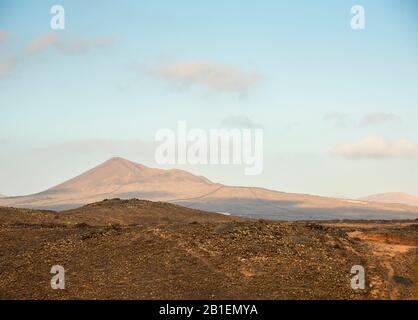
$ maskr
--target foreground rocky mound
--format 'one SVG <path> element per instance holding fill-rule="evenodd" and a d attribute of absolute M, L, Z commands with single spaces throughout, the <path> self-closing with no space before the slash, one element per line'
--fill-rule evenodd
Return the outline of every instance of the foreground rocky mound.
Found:
<path fill-rule="evenodd" d="M 239 220 L 235 221 L 228 217 L 160 203 L 112 200 L 86 206 L 83 210 L 62 213 L 28 211 L 24 213 L 9 213 L 1 213 L 0 236 L 0 298 L 27 299 L 365 299 L 377 298 L 414 299 L 417 235 L 415 222 L 377 223 L 367 222 L 340 222 L 330 223 L 250 221 Z M 64 266 L 66 273 L 66 290 L 52 290 L 50 286 L 51 275 L 49 271 L 54 264 Z M 366 290 L 351 289 L 352 265 L 363 265 L 366 271 Z M 160 215 L 154 220 L 150 219 L 149 212 L 155 212 Z M 108 218 L 120 224 L 107 225 Z M 30 223 L 24 223 L 22 215 L 27 217 Z"/>
<path fill-rule="evenodd" d="M 238 219 L 220 214 L 188 208 L 168 203 L 134 199 L 128 200 L 112 199 L 90 204 L 76 209 L 58 212 L 45 210 L 36 210 L 17 208 L 0 208 L 0 223 L 9 224 L 13 223 L 32 224 L 63 224 L 67 225 L 84 223 L 93 226 L 105 226 L 114 224 L 127 225 L 141 225 L 161 223 L 214 222 L 230 221 Z"/>

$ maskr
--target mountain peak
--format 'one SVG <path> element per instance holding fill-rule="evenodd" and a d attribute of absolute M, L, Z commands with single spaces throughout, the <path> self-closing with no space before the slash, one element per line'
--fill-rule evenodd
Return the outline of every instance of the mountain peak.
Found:
<path fill-rule="evenodd" d="M 96 168 L 101 166 L 102 165 L 119 165 L 132 166 L 138 168 L 138 167 L 142 168 L 146 168 L 146 166 L 131 161 L 123 158 L 121 157 L 113 157 L 109 159 L 96 167 Z"/>
<path fill-rule="evenodd" d="M 104 162 L 105 163 L 133 163 L 133 162 L 121 157 L 113 157 Z"/>
<path fill-rule="evenodd" d="M 113 157 L 107 160 L 106 162 L 113 162 L 126 161 L 130 161 L 121 157 L 116 157 L 118 156 L 114 157 Z"/>
<path fill-rule="evenodd" d="M 148 167 L 144 165 L 133 162 L 120 157 L 112 157 L 106 161 L 79 175 L 65 182 L 51 188 L 39 194 L 42 198 L 40 201 L 44 202 L 70 202 L 77 198 L 77 203 L 84 204 L 112 198 L 128 199 L 133 198 L 164 201 L 194 197 L 210 193 L 216 189 L 218 185 L 212 183 L 204 177 L 197 176 L 183 170 L 175 169 L 161 169 Z"/>

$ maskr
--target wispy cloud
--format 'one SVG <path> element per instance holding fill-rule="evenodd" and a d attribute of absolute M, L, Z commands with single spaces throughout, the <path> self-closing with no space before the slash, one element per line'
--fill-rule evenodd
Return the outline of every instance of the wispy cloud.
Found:
<path fill-rule="evenodd" d="M 345 113 L 335 112 L 330 112 L 324 116 L 324 119 L 332 123 L 335 127 L 340 128 L 355 127 L 365 127 L 376 126 L 385 124 L 390 123 L 397 123 L 401 122 L 401 118 L 395 114 L 391 113 L 370 113 L 366 114 L 358 120 L 351 120 L 349 115 Z"/>
<path fill-rule="evenodd" d="M 251 118 L 247 116 L 239 115 L 237 116 L 230 116 L 223 119 L 221 123 L 222 125 L 227 127 L 254 128 L 262 128 L 262 125 L 256 122 Z"/>
<path fill-rule="evenodd" d="M 418 145 L 412 141 L 407 139 L 391 139 L 375 136 L 370 136 L 358 141 L 338 144 L 331 150 L 332 154 L 346 158 L 354 159 L 369 158 L 379 159 L 390 158 L 414 158 L 418 157 Z"/>
<path fill-rule="evenodd" d="M 159 77 L 183 86 L 200 86 L 215 90 L 218 90 L 230 92 L 247 93 L 249 89 L 259 81 L 259 76 L 245 72 L 235 67 L 213 63 L 203 62 L 187 62 L 175 64 L 159 66 L 150 69 L 151 73 Z"/>
<path fill-rule="evenodd" d="M 60 34 L 51 32 L 42 34 L 31 40 L 26 49 L 19 52 L 9 52 L 9 46 L 5 45 L 6 40 L 8 40 L 10 33 L 5 30 L 0 30 L 0 48 L 2 45 L 5 49 L 0 50 L 0 79 L 12 74 L 21 63 L 47 50 L 52 48 L 63 54 L 80 54 L 94 49 L 110 47 L 113 43 L 113 39 L 109 37 L 96 38 L 90 39 L 78 37 L 73 37 L 67 34 Z"/>
<path fill-rule="evenodd" d="M 363 117 L 360 123 L 361 126 L 368 126 L 379 125 L 387 123 L 399 122 L 400 118 L 396 115 L 392 113 L 369 113 Z"/>
<path fill-rule="evenodd" d="M 78 37 L 71 37 L 68 35 L 64 35 L 50 32 L 42 34 L 33 39 L 29 44 L 27 48 L 27 52 L 32 55 L 38 54 L 51 48 L 55 48 L 58 52 L 66 54 L 74 54 L 87 52 L 92 49 L 98 48 L 102 48 L 107 47 L 112 45 L 114 39 L 105 37 L 90 39 Z"/>

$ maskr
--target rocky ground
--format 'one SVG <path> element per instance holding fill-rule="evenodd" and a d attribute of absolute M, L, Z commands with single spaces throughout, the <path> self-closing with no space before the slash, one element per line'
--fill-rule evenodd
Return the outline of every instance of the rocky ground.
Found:
<path fill-rule="evenodd" d="M 362 221 L 294 222 L 280 222 L 243 220 L 162 203 L 134 200 L 110 200 L 65 213 L 43 212 L 20 209 L 0 208 L 0 299 L 414 299 L 417 295 L 417 248 L 418 242 L 417 221 L 366 222 Z M 52 265 L 62 265 L 65 269 L 66 290 L 53 290 L 50 286 L 50 270 Z M 355 291 L 350 286 L 352 265 L 363 265 L 366 271 L 366 289 Z M 154 219 L 149 213 L 155 212 Z"/>

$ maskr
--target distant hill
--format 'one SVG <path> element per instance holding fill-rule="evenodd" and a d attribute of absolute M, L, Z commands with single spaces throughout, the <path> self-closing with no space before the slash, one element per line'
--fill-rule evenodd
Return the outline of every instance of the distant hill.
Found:
<path fill-rule="evenodd" d="M 212 182 L 204 177 L 194 175 L 186 171 L 174 169 L 168 170 L 152 168 L 120 158 L 113 158 L 82 174 L 61 184 L 42 192 L 27 196 L 0 198 L 0 206 L 58 210 L 74 209 L 87 204 L 113 198 L 128 199 L 136 198 L 146 200 L 168 202 L 191 208 L 214 212 L 219 212 L 248 217 L 282 220 L 336 219 L 403 219 L 418 218 L 418 207 L 413 207 L 402 204 L 391 204 L 331 198 L 304 194 L 299 194 L 282 192 L 260 188 L 227 186 L 222 184 Z"/>
<path fill-rule="evenodd" d="M 392 192 L 394 193 L 390 193 L 374 194 L 360 199 L 362 200 L 375 202 L 382 203 L 386 203 L 403 204 L 413 206 L 418 206 L 418 197 L 405 193 L 399 192 Z"/>
<path fill-rule="evenodd" d="M 13 197 L 0 200 L 0 205 L 36 208 L 44 208 L 61 210 L 71 208 L 75 208 L 86 204 L 114 198 L 128 199 L 135 198 L 156 201 L 170 201 L 185 198 L 194 198 L 212 192 L 221 186 L 213 183 L 206 179 L 181 170 L 166 170 L 150 168 L 121 158 L 113 158 L 76 177 L 43 192 L 27 196 Z"/>
<path fill-rule="evenodd" d="M 29 224 L 40 225 L 63 224 L 68 225 L 85 224 L 92 226 L 125 225 L 144 225 L 174 223 L 191 223 L 196 222 L 200 223 L 215 222 L 215 223 L 237 221 L 238 218 L 225 215 L 187 208 L 173 204 L 168 203 L 134 199 L 128 200 L 112 199 L 90 204 L 74 209 L 63 211 L 59 213 L 53 211 L 16 208 L 0 207 L 0 224 Z"/>

